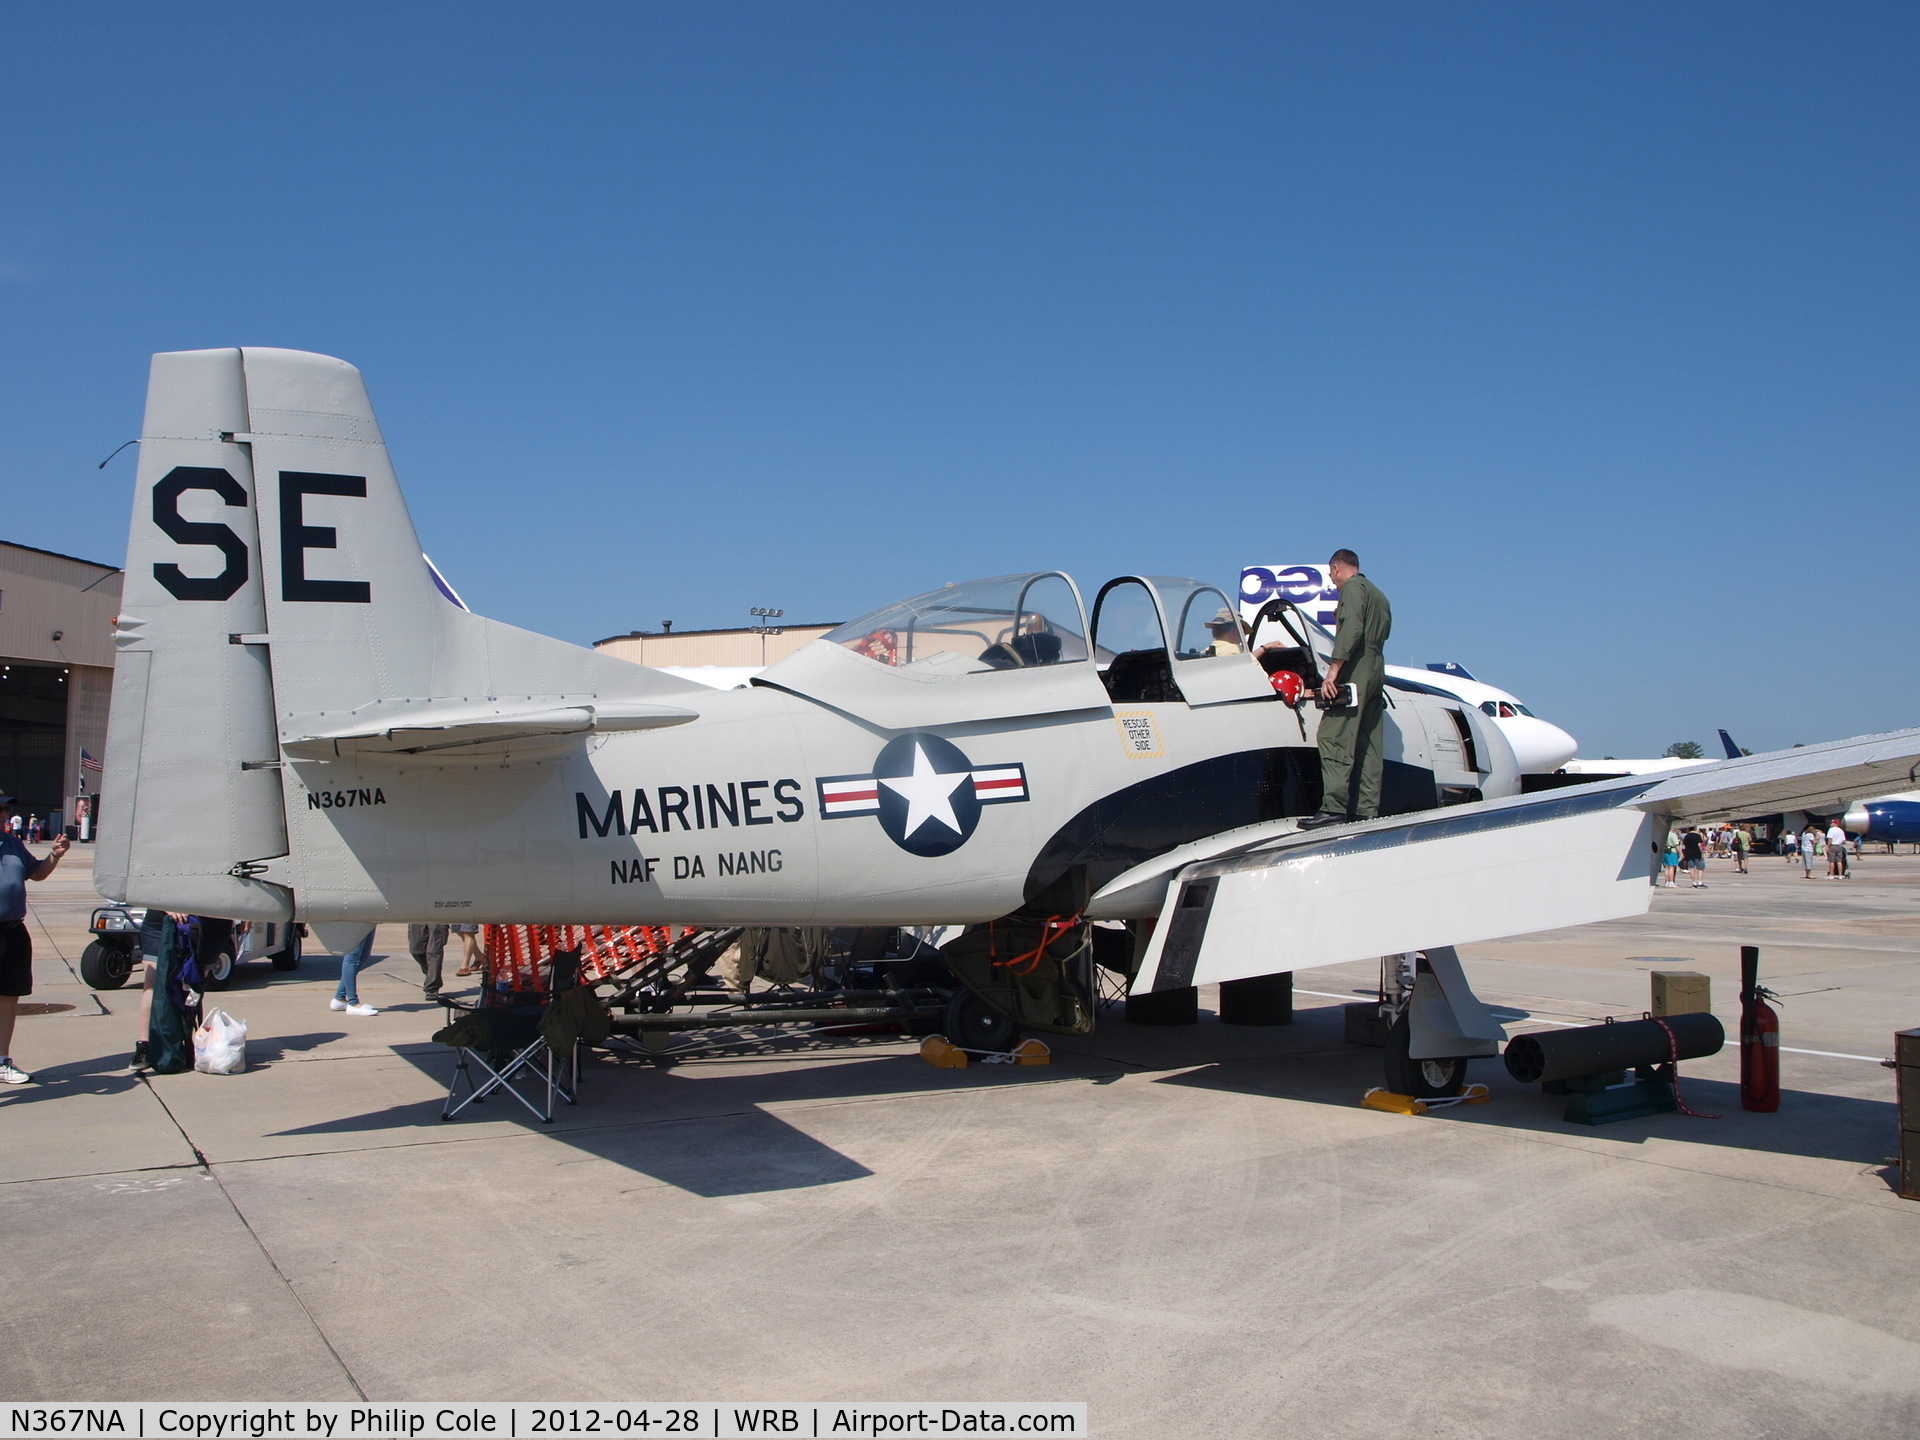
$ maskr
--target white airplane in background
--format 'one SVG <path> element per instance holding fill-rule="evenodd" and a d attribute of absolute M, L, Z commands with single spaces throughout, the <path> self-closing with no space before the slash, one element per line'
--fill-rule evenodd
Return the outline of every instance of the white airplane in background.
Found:
<path fill-rule="evenodd" d="M 471 614 L 428 567 L 358 370 L 329 356 L 253 347 L 160 354 L 152 362 L 120 617 L 95 884 L 112 899 L 209 915 L 311 923 L 323 944 L 344 949 L 376 922 L 914 926 L 995 922 L 940 951 L 980 1021 L 961 1043 L 1026 1027 L 1083 1034 L 1092 1023 L 1090 921 L 1127 921 L 1136 939 L 1124 972 L 1136 997 L 1387 955 L 1420 955 L 1391 1008 L 1388 1059 L 1421 1094 L 1458 1093 L 1469 1057 L 1496 1054 L 1504 1031 L 1471 992 L 1452 946 L 1645 912 L 1655 823 L 1707 814 L 1803 808 L 1911 783 L 1920 729 L 1743 758 L 1668 777 L 1632 777 L 1525 795 L 1515 749 L 1491 716 L 1431 683 L 1387 689 L 1387 817 L 1301 832 L 1321 800 L 1315 707 L 1286 702 L 1248 650 L 1218 654 L 1206 626 L 1228 599 L 1200 580 L 1123 574 L 1099 588 L 1090 607 L 1063 572 L 1037 572 L 939 588 L 852 620 L 733 689 L 717 689 Z M 1285 647 L 1288 666 L 1311 683 L 1327 662 L 1328 637 L 1285 599 L 1273 601 L 1252 640 Z M 549 514 L 564 474 L 529 485 L 521 527 Z"/>
<path fill-rule="evenodd" d="M 1577 742 L 1567 732 L 1537 717 L 1512 694 L 1479 680 L 1454 661 L 1420 668 L 1390 664 L 1386 666 L 1387 685 L 1404 692 L 1423 692 L 1464 701 L 1490 719 L 1506 738 L 1521 774 L 1551 774 L 1577 753 Z M 1277 598 L 1292 601 L 1297 613 L 1329 638 L 1340 596 L 1323 565 L 1309 563 L 1244 566 L 1241 573 L 1239 615 L 1250 626 L 1265 604 Z"/>
<path fill-rule="evenodd" d="M 1569 759 L 1560 768 L 1562 774 L 1604 776 L 1661 774 L 1694 769 L 1721 763 L 1710 758 L 1687 758 L 1664 756 L 1649 758 L 1633 758 Z M 1733 742 L 1725 728 L 1717 732 L 1726 758 L 1737 759 L 1746 754 Z"/>
<path fill-rule="evenodd" d="M 1563 729 L 1537 717 L 1512 694 L 1477 679 L 1456 663 L 1430 664 L 1423 669 L 1389 664 L 1386 668 L 1387 684 L 1404 689 L 1426 688 L 1467 702 L 1493 721 L 1512 747 L 1522 775 L 1552 774 L 1577 754 L 1578 742 Z"/>

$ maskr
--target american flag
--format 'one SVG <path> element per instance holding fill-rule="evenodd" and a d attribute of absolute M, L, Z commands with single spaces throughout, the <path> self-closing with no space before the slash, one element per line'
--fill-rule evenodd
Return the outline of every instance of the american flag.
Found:
<path fill-rule="evenodd" d="M 103 766 L 101 762 L 93 757 L 90 752 L 83 748 L 80 753 L 80 764 L 83 771 L 91 771 L 97 773 L 103 773 Z"/>

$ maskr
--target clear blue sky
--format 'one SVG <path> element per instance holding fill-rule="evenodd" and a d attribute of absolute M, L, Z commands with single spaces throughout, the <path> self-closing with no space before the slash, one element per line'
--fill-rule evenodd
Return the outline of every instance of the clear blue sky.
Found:
<path fill-rule="evenodd" d="M 1643 755 L 1725 725 L 1754 750 L 1920 722 L 1914 593 L 1920 445 L 1920 10 L 1909 4 L 788 4 L 0 5 L 0 537 L 102 559 L 123 556 L 132 458 L 94 465 L 138 426 L 151 351 L 255 343 L 331 352 L 364 370 L 426 546 L 479 611 L 582 642 L 637 627 L 737 625 L 754 604 L 835 620 L 951 579 L 1057 565 L 1091 588 L 1123 570 L 1200 574 L 1230 587 L 1243 563 L 1318 559 L 1347 544 L 1395 603 L 1394 660 L 1457 659 L 1573 729 L 1587 754 Z"/>

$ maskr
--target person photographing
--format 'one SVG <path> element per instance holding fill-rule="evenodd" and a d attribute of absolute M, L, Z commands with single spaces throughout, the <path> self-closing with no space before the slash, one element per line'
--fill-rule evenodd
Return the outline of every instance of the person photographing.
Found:
<path fill-rule="evenodd" d="M 12 1061 L 10 1047 L 20 999 L 32 993 L 32 944 L 26 924 L 26 882 L 47 880 L 72 843 L 63 833 L 54 839 L 51 852 L 44 860 L 32 853 L 10 826 L 15 797 L 0 793 L 0 1084 L 25 1084 L 32 1077 Z"/>
<path fill-rule="evenodd" d="M 1303 830 L 1379 815 L 1383 773 L 1385 644 L 1391 633 L 1391 610 L 1387 599 L 1360 570 L 1356 552 L 1340 548 L 1329 559 L 1329 577 L 1340 593 L 1332 655 L 1318 695 L 1325 704 L 1318 731 L 1323 791 L 1320 812 L 1301 823 Z M 1351 703 L 1342 703 L 1344 687 L 1352 686 Z"/>

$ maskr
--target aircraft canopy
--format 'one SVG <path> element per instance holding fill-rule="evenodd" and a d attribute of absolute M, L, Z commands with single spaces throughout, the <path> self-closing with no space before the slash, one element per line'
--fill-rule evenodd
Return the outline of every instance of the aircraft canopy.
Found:
<path fill-rule="evenodd" d="M 1056 665 L 1087 659 L 1085 611 L 1076 585 L 1062 572 L 1034 572 L 969 581 L 922 594 L 868 613 L 829 632 L 822 640 L 884 665 L 968 672 Z"/>

